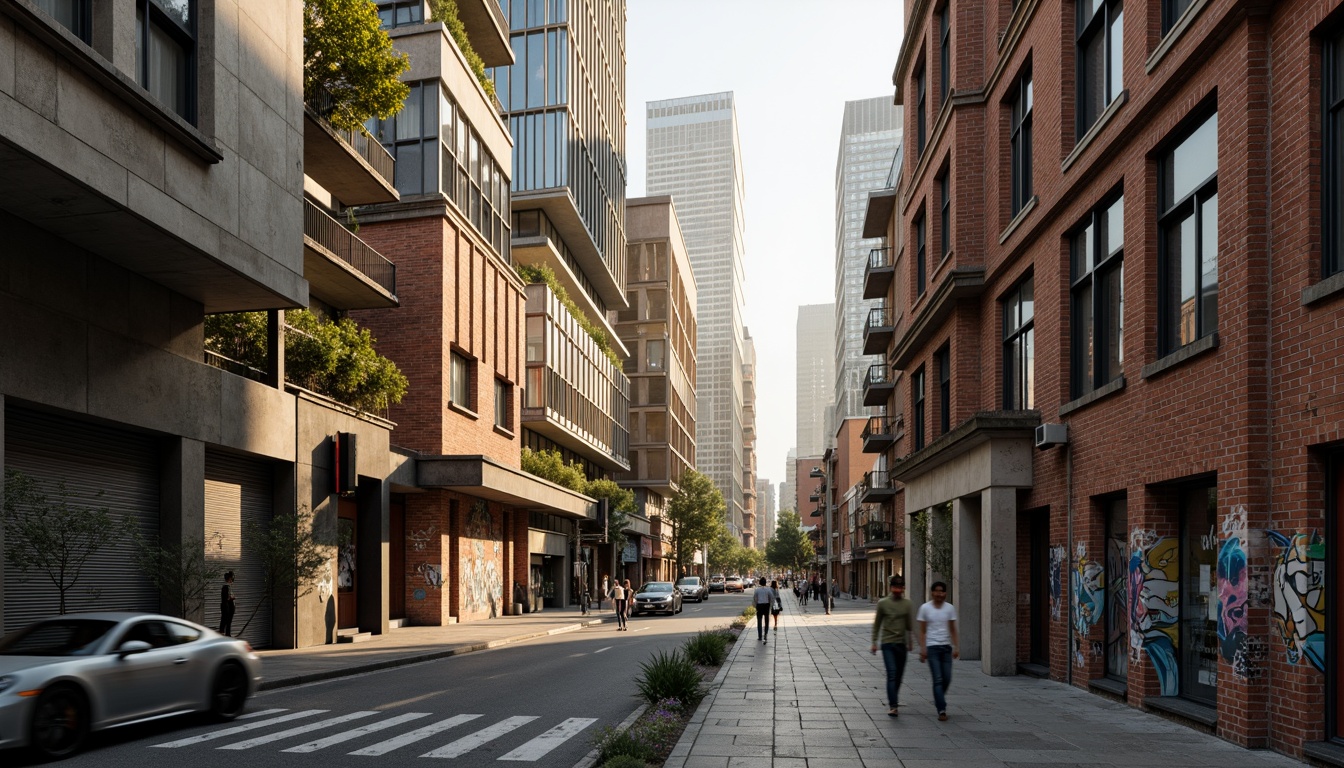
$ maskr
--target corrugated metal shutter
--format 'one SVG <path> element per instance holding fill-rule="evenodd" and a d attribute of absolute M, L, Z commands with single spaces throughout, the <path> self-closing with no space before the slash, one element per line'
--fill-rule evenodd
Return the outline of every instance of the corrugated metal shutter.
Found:
<path fill-rule="evenodd" d="M 5 466 L 33 477 L 47 496 L 55 498 L 63 482 L 69 503 L 91 507 L 106 507 L 115 515 L 127 515 L 134 519 L 141 535 L 153 541 L 158 535 L 160 494 L 158 446 L 152 437 L 10 406 L 5 413 Z M 127 539 L 106 545 L 86 564 L 84 573 L 65 599 L 67 612 L 98 610 L 159 610 L 159 594 L 153 585 L 135 565 L 133 541 Z M 45 574 L 30 571 L 21 583 L 18 571 L 6 561 L 4 572 L 5 583 L 4 628 L 8 632 L 59 612 L 58 591 Z"/>
<path fill-rule="evenodd" d="M 263 525 L 271 520 L 273 504 L 273 471 L 271 465 L 225 453 L 207 450 L 205 465 L 205 532 L 207 557 L 234 573 L 235 616 L 232 625 L 233 634 L 238 637 L 245 623 L 248 631 L 240 635 L 255 647 L 266 647 L 272 644 L 272 605 L 259 605 L 264 593 L 264 574 L 256 554 L 246 552 L 242 545 L 242 533 L 249 520 Z M 212 628 L 219 628 L 223 579 L 207 588 L 204 609 L 204 624 Z M 256 614 L 247 624 L 255 608 Z"/>

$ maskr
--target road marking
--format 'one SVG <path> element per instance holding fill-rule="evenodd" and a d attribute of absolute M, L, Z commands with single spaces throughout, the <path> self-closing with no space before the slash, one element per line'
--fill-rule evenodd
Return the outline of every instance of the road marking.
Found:
<path fill-rule="evenodd" d="M 351 740 L 372 733 L 383 730 L 431 715 L 433 713 L 419 713 L 413 712 L 394 717 L 384 721 L 370 724 L 316 741 L 283 750 L 288 753 L 308 753 Z"/>
<path fill-rule="evenodd" d="M 536 761 L 568 740 L 596 721 L 596 718 L 569 718 L 557 726 L 504 755 L 497 759 L 509 761 Z"/>
<path fill-rule="evenodd" d="M 570 654 L 568 658 L 576 658 L 581 657 L 587 655 L 587 653 L 585 652 L 581 652 L 579 653 Z"/>
<path fill-rule="evenodd" d="M 421 757 L 454 758 L 466 753 L 486 743 L 502 736 L 538 718 L 537 716 L 517 716 L 508 718 L 493 725 L 464 737 L 423 755 Z"/>
<path fill-rule="evenodd" d="M 152 746 L 160 748 L 177 748 L 192 745 L 249 731 L 268 727 L 272 725 L 325 713 L 330 710 L 316 709 L 296 712 L 267 720 L 229 728 Z"/>
<path fill-rule="evenodd" d="M 632 631 L 639 632 L 645 631 L 652 628 L 650 627 L 642 627 L 640 628 Z"/>
<path fill-rule="evenodd" d="M 301 726 L 282 731 L 219 747 L 219 749 L 236 750 L 243 750 L 332 726 L 351 721 L 360 719 L 379 714 L 377 711 L 359 711 Z"/>
<path fill-rule="evenodd" d="M 595 654 L 604 652 L 611 649 L 614 646 L 609 646 L 597 650 L 593 652 Z"/>
<path fill-rule="evenodd" d="M 357 751 L 348 753 L 352 755 L 375 756 L 382 755 L 409 744 L 422 740 L 431 736 L 483 716 L 478 714 L 465 714 L 452 717 Z"/>
<path fill-rule="evenodd" d="M 241 720 L 250 719 L 262 716 L 288 711 L 286 708 L 273 708 L 247 713 L 239 716 L 236 720 Z"/>

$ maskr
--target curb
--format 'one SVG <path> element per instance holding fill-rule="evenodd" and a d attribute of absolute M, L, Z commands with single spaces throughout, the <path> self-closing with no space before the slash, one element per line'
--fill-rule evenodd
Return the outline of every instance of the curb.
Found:
<path fill-rule="evenodd" d="M 257 691 L 266 691 L 341 678 L 371 672 L 379 671 L 496 648 L 531 639 L 565 633 L 604 623 L 605 619 L 600 618 L 554 628 L 544 631 L 534 632 L 441 650 L 413 653 L 402 657 L 381 661 L 350 665 L 338 668 L 274 679 L 264 679 Z"/>

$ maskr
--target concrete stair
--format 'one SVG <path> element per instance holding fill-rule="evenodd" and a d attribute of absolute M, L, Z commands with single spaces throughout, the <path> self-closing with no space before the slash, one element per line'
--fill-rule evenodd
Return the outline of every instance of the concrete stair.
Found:
<path fill-rule="evenodd" d="M 337 629 L 336 643 L 355 643 L 364 642 L 372 639 L 372 633 L 368 632 L 362 632 L 356 628 Z"/>

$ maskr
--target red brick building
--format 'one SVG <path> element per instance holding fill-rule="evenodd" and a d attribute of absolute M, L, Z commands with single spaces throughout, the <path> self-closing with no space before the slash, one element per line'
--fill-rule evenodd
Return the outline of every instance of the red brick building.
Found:
<path fill-rule="evenodd" d="M 930 525 L 927 548 L 907 546 L 906 573 L 916 594 L 933 578 L 948 580 L 962 618 L 963 658 L 978 658 L 988 673 L 1034 672 L 1182 720 L 1239 744 L 1344 764 L 1333 740 L 1344 735 L 1344 646 L 1332 624 L 1344 602 L 1344 580 L 1328 555 L 1344 542 L 1344 426 L 1342 184 L 1344 13 L 1336 2 L 1245 3 L 1232 0 L 1167 0 L 1049 4 L 1033 0 L 988 3 L 906 2 L 907 29 L 893 77 L 906 120 L 898 190 L 873 195 L 866 227 L 894 247 L 869 265 L 868 288 L 888 301 L 867 328 L 874 344 L 885 347 L 890 480 L 900 485 L 891 512 Z"/>

